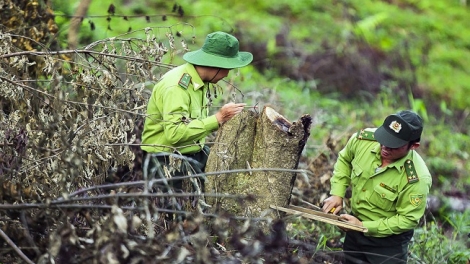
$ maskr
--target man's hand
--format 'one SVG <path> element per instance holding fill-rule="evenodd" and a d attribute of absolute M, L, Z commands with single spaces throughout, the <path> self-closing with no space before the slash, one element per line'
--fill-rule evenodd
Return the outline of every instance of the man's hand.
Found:
<path fill-rule="evenodd" d="M 222 106 L 222 107 L 215 115 L 219 124 L 221 125 L 222 124 L 229 120 L 237 114 L 241 112 L 243 112 L 242 111 L 246 105 L 245 103 L 229 103 Z"/>
<path fill-rule="evenodd" d="M 362 221 L 361 221 L 355 217 L 351 215 L 347 214 L 341 214 L 340 217 L 348 222 L 348 223 L 353 224 L 359 226 L 363 226 L 363 225 Z"/>
<path fill-rule="evenodd" d="M 342 204 L 343 204 L 343 200 L 342 197 L 336 196 L 333 195 L 323 201 L 323 206 L 322 208 L 323 212 L 328 213 L 332 213 L 337 215 L 343 207 Z"/>

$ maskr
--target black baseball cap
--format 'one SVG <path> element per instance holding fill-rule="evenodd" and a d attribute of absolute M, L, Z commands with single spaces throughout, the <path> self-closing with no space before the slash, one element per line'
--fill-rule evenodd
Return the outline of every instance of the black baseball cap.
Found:
<path fill-rule="evenodd" d="M 423 129 L 423 121 L 421 117 L 416 113 L 412 111 L 408 110 L 404 110 L 394 114 L 387 116 L 382 125 L 375 131 L 374 136 L 375 138 L 380 144 L 390 148 L 398 148 L 403 146 L 409 142 L 420 139 Z"/>

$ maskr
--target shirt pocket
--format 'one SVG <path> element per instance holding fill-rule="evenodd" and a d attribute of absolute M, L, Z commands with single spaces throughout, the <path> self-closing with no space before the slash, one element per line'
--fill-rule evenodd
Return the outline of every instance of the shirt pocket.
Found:
<path fill-rule="evenodd" d="M 361 176 L 363 172 L 363 170 L 357 163 L 353 161 L 351 164 L 352 164 L 351 177 L 351 182 L 354 188 L 357 184 L 358 184 Z"/>
<path fill-rule="evenodd" d="M 394 211 L 395 209 L 396 201 L 398 196 L 397 193 L 392 192 L 383 187 L 378 184 L 376 185 L 375 185 L 372 193 L 369 199 L 369 202 L 374 205 L 384 210 L 385 211 Z"/>

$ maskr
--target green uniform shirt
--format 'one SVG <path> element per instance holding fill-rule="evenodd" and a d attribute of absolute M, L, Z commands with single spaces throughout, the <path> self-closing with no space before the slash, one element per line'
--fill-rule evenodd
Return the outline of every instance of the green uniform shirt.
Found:
<path fill-rule="evenodd" d="M 363 133 L 359 132 L 352 136 L 345 147 L 340 151 L 331 180 L 331 195 L 339 196 L 344 198 L 346 190 L 350 185 L 352 189 L 351 207 L 352 214 L 361 220 L 364 227 L 368 228 L 366 235 L 376 237 L 384 237 L 394 234 L 398 234 L 415 228 L 424 213 L 426 205 L 426 200 L 432 181 L 430 173 L 424 161 L 416 151 L 412 150 L 404 157 L 385 167 L 375 170 L 381 165 L 380 144 L 373 139 L 373 132 L 377 129 L 364 129 Z"/>
<path fill-rule="evenodd" d="M 168 71 L 154 87 L 147 108 L 147 114 L 142 135 L 142 144 L 151 144 L 154 146 L 140 146 L 143 150 L 151 153 L 162 152 L 171 152 L 178 151 L 183 154 L 188 154 L 200 151 L 204 145 L 206 136 L 218 129 L 218 122 L 214 114 L 209 117 L 209 100 L 206 96 L 206 92 L 209 88 L 209 84 L 203 82 L 192 64 L 187 63 Z"/>

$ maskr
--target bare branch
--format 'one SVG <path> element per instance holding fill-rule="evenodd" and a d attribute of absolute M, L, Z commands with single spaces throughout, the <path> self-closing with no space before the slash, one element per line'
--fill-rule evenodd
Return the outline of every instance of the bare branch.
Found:
<path fill-rule="evenodd" d="M 170 69 L 174 67 L 174 65 L 159 62 L 141 58 L 136 57 L 126 56 L 115 54 L 101 52 L 90 50 L 73 50 L 51 51 L 44 52 L 30 51 L 24 51 L 6 54 L 0 56 L 0 59 L 13 57 L 20 56 L 51 56 L 55 55 L 57 56 L 61 55 L 76 54 L 92 54 L 106 56 L 126 60 L 140 62 L 144 62 L 164 67 Z"/>
<path fill-rule="evenodd" d="M 23 260 L 27 263 L 30 264 L 34 264 L 34 262 L 29 259 L 16 245 L 4 232 L 1 228 L 0 231 L 0 237 L 1 237 L 6 241 L 8 245 L 12 247 L 12 248 L 20 257 Z"/>

